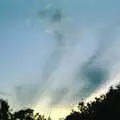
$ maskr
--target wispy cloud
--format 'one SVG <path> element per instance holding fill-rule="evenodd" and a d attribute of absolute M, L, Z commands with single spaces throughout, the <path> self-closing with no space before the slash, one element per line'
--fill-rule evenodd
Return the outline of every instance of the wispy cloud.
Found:
<path fill-rule="evenodd" d="M 15 90 L 16 99 L 22 104 L 33 104 L 39 101 L 39 99 L 42 100 L 42 97 L 45 95 L 49 97 L 51 101 L 50 100 L 50 105 L 54 106 L 63 102 L 71 102 L 76 96 L 79 100 L 83 97 L 87 97 L 89 95 L 97 88 L 107 80 L 109 79 L 109 76 L 111 72 L 112 66 L 117 63 L 115 63 L 113 58 L 112 57 L 112 53 L 109 57 L 108 54 L 109 50 L 111 50 L 117 35 L 116 34 L 117 25 L 113 24 L 108 26 L 109 27 L 104 27 L 104 24 L 102 27 L 94 28 L 94 26 L 89 28 L 85 31 L 86 27 L 81 34 L 78 29 L 73 27 L 74 26 L 64 19 L 66 17 L 65 16 L 61 10 L 61 9 L 53 5 L 50 5 L 39 11 L 39 19 L 42 20 L 45 27 L 49 32 L 49 33 L 53 35 L 54 41 L 54 48 L 48 59 L 46 60 L 42 70 L 40 82 L 39 82 L 35 85 L 21 85 L 16 87 Z M 93 37 L 90 38 L 89 35 Z M 102 30 L 99 29 L 102 28 Z M 85 37 L 88 36 L 88 38 Z"/>

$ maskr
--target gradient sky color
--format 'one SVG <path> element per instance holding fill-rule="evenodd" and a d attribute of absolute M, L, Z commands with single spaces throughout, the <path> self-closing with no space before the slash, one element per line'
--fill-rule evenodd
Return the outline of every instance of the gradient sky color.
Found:
<path fill-rule="evenodd" d="M 36 107 L 36 105 L 40 106 L 41 104 L 43 109 L 45 108 L 54 109 L 59 105 L 66 110 L 67 107 L 62 106 L 68 106 L 75 103 L 75 104 L 83 97 L 87 98 L 94 93 L 95 90 L 99 91 L 99 88 L 105 89 L 104 84 L 106 83 L 107 85 L 114 81 L 120 81 L 115 76 L 119 76 L 120 68 L 119 70 L 120 50 L 119 46 L 120 44 L 120 14 L 119 16 L 120 8 L 120 0 L 0 0 L 0 83 L 0 96 L 9 99 L 11 105 L 15 107 L 28 105 Z M 101 77 L 101 79 L 93 81 L 91 80 L 90 76 L 97 73 L 95 71 L 89 72 L 91 74 L 89 75 L 85 73 L 89 71 L 89 69 L 84 68 L 84 65 L 88 65 L 88 62 L 93 55 L 98 56 L 89 64 L 97 66 L 95 64 L 102 66 L 107 72 L 107 76 L 103 81 Z M 56 23 L 50 21 L 51 14 L 47 10 L 48 8 L 52 11 L 54 7 L 60 10 L 62 20 L 59 22 L 54 21 Z M 58 51 L 58 46 L 56 45 L 56 41 L 59 42 L 55 36 L 55 30 L 62 31 L 63 40 L 63 45 Z M 47 11 L 49 15 L 42 19 L 39 15 L 39 11 Z M 101 55 L 96 55 L 97 48 Z M 100 74 L 98 73 L 97 77 L 100 77 Z M 51 56 L 55 56 L 52 58 Z"/>

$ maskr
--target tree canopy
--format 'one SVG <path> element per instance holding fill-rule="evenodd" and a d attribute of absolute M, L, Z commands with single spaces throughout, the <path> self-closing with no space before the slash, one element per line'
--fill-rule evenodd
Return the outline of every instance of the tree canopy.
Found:
<path fill-rule="evenodd" d="M 64 119 L 67 120 L 116 120 L 120 119 L 120 85 L 119 85 L 115 88 L 111 87 L 108 92 L 104 95 L 102 95 L 99 97 L 98 98 L 96 97 L 94 101 L 90 102 L 89 101 L 86 105 L 84 102 L 80 102 L 78 105 L 79 112 L 78 110 L 78 112 L 74 111 Z"/>
<path fill-rule="evenodd" d="M 63 120 L 119 120 L 120 118 L 120 85 L 119 85 L 115 87 L 116 88 L 111 87 L 108 92 L 104 95 L 99 96 L 101 97 L 96 97 L 95 100 L 87 103 L 84 103 L 84 101 L 79 102 L 78 107 L 79 111 L 74 111 L 74 110 Z M 24 109 L 22 109 L 18 111 L 13 112 L 13 114 L 10 110 L 10 106 L 9 108 L 8 102 L 2 99 L 0 99 L 0 120 L 53 120 L 50 117 L 50 116 L 46 119 L 44 115 L 40 115 L 39 113 L 34 114 L 34 110 L 30 108 Z"/>

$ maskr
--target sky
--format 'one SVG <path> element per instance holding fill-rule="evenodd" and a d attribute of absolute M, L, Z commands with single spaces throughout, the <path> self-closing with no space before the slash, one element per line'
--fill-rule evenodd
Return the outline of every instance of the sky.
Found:
<path fill-rule="evenodd" d="M 119 83 L 120 62 L 120 40 L 120 18 L 119 14 L 120 8 L 119 9 L 120 1 L 118 0 L 50 0 L 0 0 L 0 83 L 0 97 L 7 99 L 12 107 L 17 108 L 28 106 L 31 106 L 37 110 L 51 115 L 55 120 L 59 117 L 65 116 L 73 105 L 77 104 L 82 99 L 88 100 L 94 96 L 105 92 L 112 84 Z"/>

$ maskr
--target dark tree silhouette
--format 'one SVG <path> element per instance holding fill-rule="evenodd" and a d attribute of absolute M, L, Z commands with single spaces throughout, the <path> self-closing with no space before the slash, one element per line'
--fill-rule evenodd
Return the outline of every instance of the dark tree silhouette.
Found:
<path fill-rule="evenodd" d="M 30 109 L 26 109 L 24 110 L 20 110 L 14 113 L 14 119 L 25 120 L 33 120 L 34 119 L 33 112 L 35 110 Z"/>
<path fill-rule="evenodd" d="M 4 100 L 2 99 L 0 99 L 0 120 L 46 120 L 45 116 L 44 115 L 40 115 L 39 113 L 34 114 L 34 112 L 33 114 L 34 110 L 29 108 L 25 109 L 22 109 L 13 113 L 10 112 L 8 103 Z M 50 120 L 50 116 L 49 119 Z"/>
<path fill-rule="evenodd" d="M 109 120 L 107 119 L 112 120 L 119 120 L 120 118 L 120 85 L 119 85 L 115 88 L 111 87 L 107 93 L 105 94 L 107 95 L 103 95 L 98 98 L 94 98 L 96 99 L 92 102 L 90 102 L 86 104 L 84 102 L 80 102 L 78 105 L 79 112 L 74 111 L 64 119 L 67 120 Z"/>
<path fill-rule="evenodd" d="M 9 106 L 7 102 L 2 99 L 0 99 L 0 120 L 9 120 L 10 119 L 9 116 Z"/>
<path fill-rule="evenodd" d="M 113 88 L 112 86 L 106 94 L 99 97 L 98 98 L 96 97 L 94 101 L 86 103 L 83 102 L 83 101 L 78 104 L 78 110 L 80 111 L 76 111 L 72 110 L 71 114 L 66 117 L 65 120 L 120 120 L 120 85 L 117 86 Z M 8 102 L 2 99 L 0 99 L 0 120 L 47 120 L 51 120 L 50 116 L 46 119 L 44 115 L 40 115 L 39 113 L 34 114 L 34 110 L 29 108 L 28 109 L 24 109 L 17 111 L 13 113 L 10 112 Z"/>

